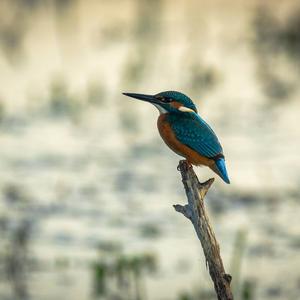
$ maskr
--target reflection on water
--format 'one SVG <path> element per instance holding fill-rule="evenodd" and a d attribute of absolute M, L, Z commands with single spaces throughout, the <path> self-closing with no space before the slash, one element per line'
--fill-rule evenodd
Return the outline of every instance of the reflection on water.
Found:
<path fill-rule="evenodd" d="M 201 113 L 212 125 L 222 140 L 232 181 L 231 186 L 225 186 L 218 179 L 210 191 L 207 203 L 219 242 L 226 267 L 234 275 L 233 287 L 237 299 L 295 299 L 299 294 L 299 179 L 300 173 L 299 146 L 299 8 L 294 1 L 261 4 L 255 1 L 247 4 L 239 0 L 211 3 L 203 1 L 99 1 L 93 0 L 45 1 L 5 0 L 0 3 L 0 141 L 1 200 L 0 205 L 0 294 L 3 299 L 133 299 L 215 299 L 201 250 L 189 223 L 173 211 L 172 204 L 183 202 L 185 198 L 176 166 L 179 158 L 167 149 L 158 136 L 156 125 L 157 112 L 145 104 L 129 100 L 120 94 L 124 91 L 152 93 L 168 89 L 182 90 L 194 99 Z M 199 179 L 204 180 L 213 175 L 204 168 L 197 168 Z"/>

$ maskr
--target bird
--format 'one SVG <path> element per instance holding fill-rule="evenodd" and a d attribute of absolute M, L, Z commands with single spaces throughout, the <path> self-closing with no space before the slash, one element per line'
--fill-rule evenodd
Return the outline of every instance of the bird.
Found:
<path fill-rule="evenodd" d="M 201 166 L 206 166 L 222 178 L 225 183 L 230 184 L 230 180 L 227 171 L 222 147 L 216 134 L 204 119 L 199 115 L 195 104 L 188 96 L 180 92 L 174 91 L 165 91 L 153 95 L 133 93 L 123 93 L 123 95 L 153 104 L 158 110 L 160 114 L 157 121 L 157 125 L 160 135 L 167 146 L 177 154 L 185 158 L 190 165 Z"/>

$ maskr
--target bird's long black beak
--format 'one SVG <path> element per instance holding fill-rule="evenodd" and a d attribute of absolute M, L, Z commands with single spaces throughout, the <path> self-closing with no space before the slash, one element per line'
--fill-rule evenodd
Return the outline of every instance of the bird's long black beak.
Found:
<path fill-rule="evenodd" d="M 140 100 L 152 103 L 159 103 L 159 101 L 154 97 L 156 96 L 143 94 L 131 93 L 123 93 L 123 95 L 134 98 Z"/>

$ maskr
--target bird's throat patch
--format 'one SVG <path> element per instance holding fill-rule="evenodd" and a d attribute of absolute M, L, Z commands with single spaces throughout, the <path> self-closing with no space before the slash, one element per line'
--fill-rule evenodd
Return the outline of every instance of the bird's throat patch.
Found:
<path fill-rule="evenodd" d="M 164 114 L 169 112 L 166 110 L 161 106 L 157 104 L 154 104 L 155 107 L 159 110 L 160 114 Z"/>

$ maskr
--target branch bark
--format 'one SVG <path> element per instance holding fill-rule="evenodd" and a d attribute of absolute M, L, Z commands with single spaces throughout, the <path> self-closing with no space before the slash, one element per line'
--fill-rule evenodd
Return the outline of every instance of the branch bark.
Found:
<path fill-rule="evenodd" d="M 178 169 L 181 173 L 186 195 L 189 203 L 185 205 L 173 205 L 176 211 L 181 213 L 192 222 L 199 240 L 200 240 L 206 260 L 206 266 L 208 266 L 211 279 L 214 283 L 214 287 L 218 298 L 218 300 L 232 300 L 233 296 L 230 288 L 231 276 L 225 272 L 221 256 L 220 255 L 220 249 L 214 233 L 209 221 L 209 219 L 205 210 L 204 201 L 205 196 L 214 180 L 213 177 L 204 183 L 200 183 L 193 169 L 186 160 L 181 160 L 179 163 Z"/>

